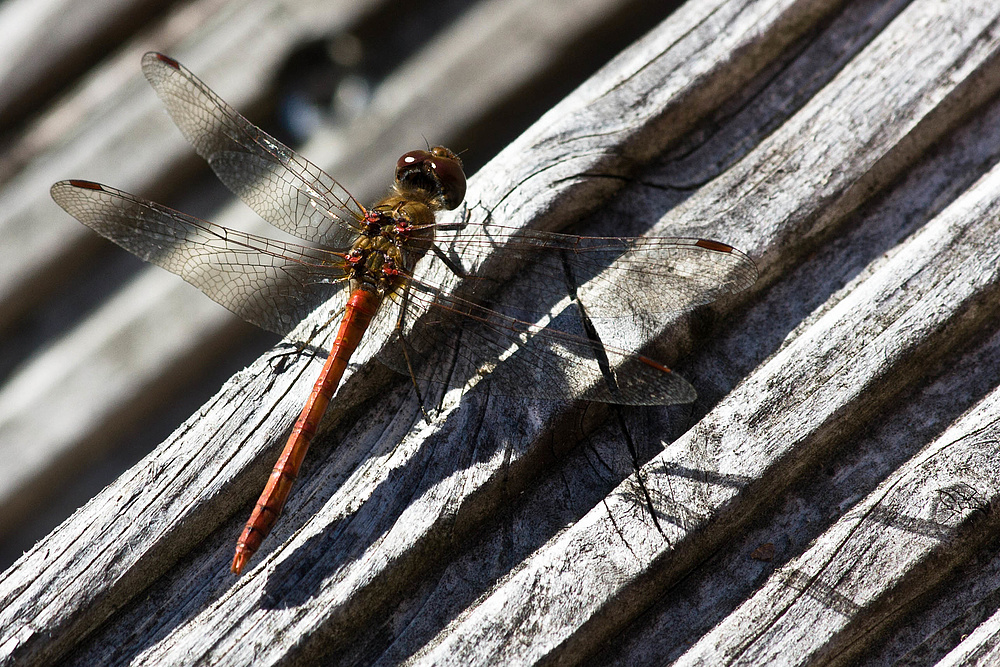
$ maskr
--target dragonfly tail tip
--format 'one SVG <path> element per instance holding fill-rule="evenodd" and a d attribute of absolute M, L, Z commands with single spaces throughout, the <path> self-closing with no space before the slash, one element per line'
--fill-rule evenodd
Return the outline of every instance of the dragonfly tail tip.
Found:
<path fill-rule="evenodd" d="M 241 575 L 247 564 L 251 554 L 248 553 L 242 550 L 237 550 L 230 570 L 237 575 Z"/>

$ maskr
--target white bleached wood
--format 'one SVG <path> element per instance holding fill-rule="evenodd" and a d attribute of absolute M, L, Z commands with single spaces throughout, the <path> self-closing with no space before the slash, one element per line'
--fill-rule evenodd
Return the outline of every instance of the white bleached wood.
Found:
<path fill-rule="evenodd" d="M 1000 614 L 995 614 L 977 628 L 975 632 L 967 637 L 948 655 L 938 663 L 943 667 L 953 667 L 973 665 L 981 665 L 985 666 L 997 663 L 1000 658 Z"/>
<path fill-rule="evenodd" d="M 9 463 L 0 485 L 0 529 L 12 519 L 32 510 L 35 497 L 55 470 L 65 477 L 80 464 L 73 459 L 83 434 L 99 434 L 107 431 L 110 421 L 121 425 L 121 406 L 134 405 L 135 397 L 159 376 L 159 369 L 176 365 L 179 359 L 196 353 L 185 342 L 203 340 L 206 334 L 224 328 L 233 318 L 206 300 L 198 299 L 194 287 L 182 288 L 149 272 L 109 302 L 89 320 L 7 381 L 0 392 L 0 454 Z M 146 346 L 150 319 L 158 326 L 158 332 L 175 345 Z M 80 400 L 79 395 L 97 394 L 101 400 Z M 88 359 L 88 365 L 80 366 L 80 358 Z"/>

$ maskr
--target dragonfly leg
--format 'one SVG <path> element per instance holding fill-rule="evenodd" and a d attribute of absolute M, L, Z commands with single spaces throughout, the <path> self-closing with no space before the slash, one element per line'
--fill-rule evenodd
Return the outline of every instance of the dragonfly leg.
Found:
<path fill-rule="evenodd" d="M 460 266 L 457 260 L 449 256 L 437 243 L 431 243 L 431 251 L 454 273 L 462 279 L 466 279 L 470 278 L 469 274 Z M 442 225 L 438 225 L 436 229 L 443 230 L 458 230 L 463 229 L 468 225 L 471 218 L 470 210 L 466 203 L 462 203 L 463 209 L 462 218 L 459 222 Z M 483 224 L 486 225 L 491 217 L 491 212 L 487 210 L 486 219 Z"/>
<path fill-rule="evenodd" d="M 466 280 L 469 277 L 466 271 L 456 262 L 452 259 L 436 244 L 432 244 L 431 249 L 434 253 L 446 266 L 450 270 L 459 277 Z"/>
<path fill-rule="evenodd" d="M 454 231 L 466 229 L 471 219 L 471 214 L 470 209 L 467 204 L 463 202 L 462 207 L 462 212 L 460 216 L 460 220 L 456 222 L 435 224 L 436 230 Z M 490 214 L 487 210 L 487 218 L 489 218 Z"/>

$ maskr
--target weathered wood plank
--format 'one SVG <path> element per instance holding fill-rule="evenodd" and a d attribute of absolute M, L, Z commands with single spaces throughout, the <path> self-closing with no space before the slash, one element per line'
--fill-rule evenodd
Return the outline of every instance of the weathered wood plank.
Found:
<path fill-rule="evenodd" d="M 653 227 L 657 233 L 708 235 L 748 248 L 757 258 L 771 292 L 737 321 L 690 321 L 660 340 L 695 352 L 700 416 L 754 364 L 778 350 L 701 420 L 642 469 L 643 487 L 627 477 L 633 464 L 621 445 L 630 441 L 645 459 L 678 425 L 640 410 L 613 410 L 601 428 L 591 432 L 605 413 L 472 394 L 436 396 L 435 422 L 424 426 L 408 385 L 362 363 L 337 400 L 286 513 L 250 575 L 236 582 L 221 576 L 248 503 L 318 361 L 269 357 L 239 376 L 167 442 L 32 551 L 1 579 L 0 628 L 17 618 L 16 633 L 0 635 L 6 654 L 37 661 L 69 649 L 80 664 L 167 661 L 397 663 L 615 661 L 600 646 L 669 592 L 700 562 L 709 561 L 795 484 L 845 446 L 978 335 L 995 329 L 998 170 L 955 199 L 971 173 L 994 161 L 996 150 L 924 163 L 927 147 L 943 140 L 997 89 L 996 8 L 916 0 L 895 17 L 903 3 L 856 3 L 831 22 L 826 3 L 691 3 L 555 109 L 473 179 L 469 197 L 507 224 L 554 226 L 575 220 L 620 189 L 609 205 L 584 222 L 593 229 Z M 724 601 L 711 609 L 722 617 L 645 655 L 633 644 L 628 657 L 657 662 L 702 638 L 686 659 L 694 661 L 714 646 L 734 656 L 755 623 L 791 594 L 787 632 L 760 636 L 752 654 L 847 659 L 873 642 L 862 621 L 886 627 L 901 613 L 886 600 L 926 591 L 979 543 L 957 528 L 980 504 L 940 517 L 950 552 L 913 533 L 877 551 L 854 529 L 862 553 L 886 558 L 894 547 L 902 555 L 847 587 L 821 577 L 795 595 L 781 573 L 809 566 L 830 545 L 852 545 L 839 532 L 876 498 L 881 467 L 872 485 L 834 511 L 833 527 L 789 564 L 727 621 Z M 810 294 L 790 270 L 821 255 L 836 258 L 838 244 L 868 244 L 858 268 L 835 267 L 852 284 L 840 292 L 832 278 Z M 902 235 L 919 221 L 888 227 L 862 205 L 889 187 L 908 217 L 931 220 L 896 247 L 866 226 Z M 980 440 L 952 437 L 983 425 L 992 397 L 944 436 L 926 425 L 917 437 L 947 445 L 934 462 Z M 954 471 L 984 499 L 995 496 L 993 462 L 987 457 L 975 469 Z M 923 467 L 928 493 L 897 496 L 898 504 L 926 502 L 953 480 Z M 933 187 L 904 180 L 899 175 L 921 169 L 941 174 Z M 947 567 L 922 581 L 928 553 Z M 883 520 L 898 528 L 915 512 L 905 508 Z M 791 622 L 800 612 L 821 620 L 806 627 Z M 739 328 L 754 320 L 764 344 Z M 711 311 L 719 317 L 739 304 L 731 301 Z M 768 134 L 790 108 L 804 107 Z M 809 31 L 812 51 L 794 38 Z M 714 330 L 717 342 L 693 342 Z M 828 240 L 856 225 L 843 242 Z M 299 331 L 326 318 L 320 312 Z"/>
<path fill-rule="evenodd" d="M 292 370 L 274 378 L 268 361 L 262 361 L 259 367 L 235 380 L 228 391 L 233 398 L 218 398 L 221 403 L 235 399 L 249 412 L 258 416 L 246 422 L 216 416 L 226 422 L 217 429 L 203 414 L 198 422 L 191 422 L 156 454 L 134 470 L 132 475 L 121 480 L 125 488 L 133 488 L 139 480 L 157 478 L 169 468 L 168 477 L 161 480 L 167 485 L 154 490 L 145 487 L 128 492 L 135 501 L 122 506 L 118 496 L 121 492 L 110 489 L 92 503 L 86 514 L 93 511 L 106 517 L 117 514 L 117 519 L 109 523 L 94 524 L 92 518 L 81 515 L 71 521 L 77 528 L 64 527 L 58 542 L 71 549 L 84 546 L 77 536 L 83 529 L 105 535 L 110 544 L 128 545 L 126 552 L 111 554 L 102 550 L 101 564 L 83 565 L 94 556 L 65 552 L 62 558 L 85 571 L 106 572 L 106 566 L 118 573 L 110 577 L 111 586 L 98 591 L 88 585 L 83 599 L 71 594 L 69 599 L 79 599 L 82 607 L 87 607 L 88 622 L 92 622 L 131 595 L 138 583 L 135 577 L 148 582 L 172 562 L 175 553 L 185 551 L 212 527 L 213 522 L 232 513 L 234 502 L 246 501 L 254 492 L 255 481 L 236 483 L 243 488 L 235 493 L 226 491 L 235 470 L 242 469 L 251 458 L 277 440 L 277 433 L 259 420 L 268 414 L 290 414 L 297 399 L 285 396 L 287 391 L 300 375 L 305 362 L 300 360 L 292 364 Z M 691 71 L 659 73 L 671 84 L 665 88 L 652 81 L 644 79 L 646 67 L 639 56 L 621 61 L 641 74 L 630 79 L 620 67 L 604 85 L 618 91 L 614 97 L 618 104 L 625 104 L 640 125 L 665 127 L 663 135 L 650 136 L 649 131 L 613 133 L 602 140 L 605 144 L 603 154 L 622 154 L 636 159 L 654 154 L 651 141 L 655 139 L 663 146 L 676 139 L 680 130 L 664 121 L 664 117 L 675 117 L 680 113 L 678 103 L 672 103 L 670 95 L 687 86 L 697 88 L 706 80 L 713 82 L 713 90 L 718 93 L 719 87 L 737 89 L 742 79 L 754 75 L 763 61 L 729 67 L 726 54 L 740 38 L 784 44 L 796 36 L 787 30 L 789 24 L 798 25 L 804 31 L 810 24 L 802 20 L 802 15 L 816 15 L 815 6 L 809 3 L 794 4 L 783 14 L 767 3 L 759 5 L 750 4 L 736 25 L 748 25 L 759 19 L 770 20 L 771 32 L 759 27 L 747 35 L 736 29 L 732 42 L 715 40 L 717 25 L 705 27 L 702 32 L 689 33 L 687 25 L 699 25 L 691 14 L 679 30 L 671 24 L 665 32 L 668 44 L 681 34 L 676 47 L 682 52 L 677 56 L 697 68 Z M 545 179 L 524 179 L 523 174 L 537 174 L 542 167 L 530 165 L 525 156 L 525 146 L 541 143 L 548 136 L 567 137 L 567 128 L 579 125 L 578 134 L 590 133 L 589 127 L 593 122 L 596 101 L 605 97 L 601 88 L 586 89 L 559 114 L 553 115 L 519 146 L 507 152 L 507 158 L 500 161 L 495 169 L 506 178 L 508 185 L 497 189 L 517 200 L 551 200 L 553 191 L 571 192 L 578 197 L 582 191 L 595 189 L 586 185 L 588 179 L 567 185 L 562 170 L 550 170 Z M 382 427 L 358 439 L 352 452 L 337 452 L 344 459 L 330 473 L 342 481 L 374 445 L 372 441 L 390 452 L 418 414 L 410 400 L 408 412 L 392 421 L 394 432 L 385 433 Z M 391 493 L 377 480 L 392 475 L 392 468 L 403 469 L 415 467 L 406 460 L 411 454 L 400 453 L 399 462 L 387 465 L 377 458 L 368 458 L 368 466 L 383 465 L 372 480 L 362 471 L 334 501 L 334 505 L 346 502 L 350 506 L 371 495 L 372 487 L 392 496 L 408 497 L 409 492 Z M 600 153 L 594 158 L 593 145 L 581 145 L 577 148 L 576 171 L 588 164 L 601 167 L 606 173 L 609 166 Z M 442 539 L 434 532 L 440 532 L 440 521 L 431 521 L 429 533 L 406 536 L 394 549 L 412 549 L 408 545 Z M 368 606 L 381 604 L 395 595 L 391 590 L 372 590 L 373 601 L 361 601 Z M 179 463 L 183 460 L 192 461 L 191 456 L 214 458 L 217 462 L 186 466 Z M 689 54 L 700 52 L 713 43 L 718 44 L 701 56 L 705 63 L 700 66 L 690 61 Z M 656 91 L 656 96 L 648 97 L 645 107 L 636 108 L 634 100 L 649 90 Z M 530 204 L 520 210 L 519 218 L 508 216 L 512 222 L 532 219 Z M 35 550 L 38 565 L 42 565 L 44 550 L 56 548 L 54 541 Z M 396 568 L 381 576 L 395 579 L 406 576 L 404 568 Z M 414 439 L 415 452 L 428 454 L 427 446 Z M 539 165 L 551 163 L 552 155 L 546 154 L 537 157 Z M 216 584 L 209 582 L 196 599 L 213 591 Z M 199 493 L 193 500 L 188 495 L 183 502 L 178 494 L 182 491 Z M 124 529 L 128 532 L 141 525 L 142 529 L 130 537 L 116 531 Z M 152 524 L 139 516 L 146 513 L 157 514 Z M 380 518 L 372 524 L 372 529 L 380 530 L 386 519 Z M 454 496 L 449 489 L 438 489 L 446 500 Z M 286 556 L 294 555 L 299 545 L 295 544 L 284 552 Z M 701 101 L 705 108 L 718 101 L 719 97 Z M 331 619 L 320 616 L 315 620 L 329 627 Z M 726 10 L 740 15 L 740 6 L 734 5 Z M 376 510 L 370 502 L 364 509 L 366 515 Z M 597 183 L 597 190 L 608 190 L 606 183 Z M 245 384 L 251 375 L 257 375 L 257 382 Z M 303 500 L 309 497 L 310 487 L 304 487 Z M 22 566 L 34 560 L 31 555 L 22 560 Z M 476 489 L 474 483 L 463 493 L 470 494 Z M 713 71 L 711 63 L 727 65 Z M 454 460 L 444 457 L 443 462 L 451 466 Z M 140 512 L 131 517 L 121 513 L 124 508 L 127 513 Z M 567 147 L 555 148 L 565 156 Z M 645 49 L 660 48 L 647 42 Z M 38 580 L 38 571 L 27 577 Z M 583 205 L 582 200 L 575 205 L 577 212 Z M 602 102 L 613 107 L 613 99 Z M 145 493 L 154 495 L 138 501 Z M 468 449 L 468 444 L 458 444 L 461 449 Z M 437 508 L 440 504 L 436 499 L 431 506 Z M 574 115 L 575 123 L 565 119 Z M 23 645 L 32 645 L 30 637 Z M 711 13 L 712 7 L 700 10 Z M 63 613 L 70 611 L 60 604 Z M 690 126 L 694 118 L 684 121 Z M 279 432 L 286 424 L 278 424 Z M 218 443 L 225 443 L 220 452 Z M 234 458 L 235 446 L 240 448 Z M 56 623 L 71 623 L 65 619 Z M 405 518 L 400 526 L 408 525 Z M 46 648 L 53 650 L 51 641 Z M 256 478 L 261 477 L 258 466 Z M 420 562 L 411 558 L 410 564 Z M 37 600 L 31 604 L 38 609 Z M 139 546 L 144 540 L 148 546 Z M 424 429 L 433 433 L 436 429 Z"/>
<path fill-rule="evenodd" d="M 416 664 L 576 661 L 593 651 L 635 607 L 642 608 L 684 572 L 699 552 L 711 552 L 744 526 L 761 506 L 781 492 L 809 464 L 867 419 L 945 351 L 962 343 L 989 317 L 987 304 L 996 294 L 996 247 L 993 240 L 1000 187 L 1000 172 L 980 184 L 904 246 L 881 268 L 834 305 L 742 383 L 709 414 L 644 468 L 643 479 L 653 502 L 654 518 L 639 510 L 629 483 L 524 563 L 510 579 L 472 607 L 412 662 Z M 914 126 L 884 123 L 865 100 L 889 101 L 883 112 L 896 115 L 899 108 L 935 109 L 924 96 L 934 90 L 927 79 L 906 76 L 908 86 L 891 85 L 870 76 L 876 62 L 887 62 L 886 49 L 905 62 L 927 62 L 918 53 L 928 45 L 910 26 L 923 21 L 968 26 L 967 43 L 955 42 L 953 54 L 965 63 L 968 50 L 997 17 L 983 14 L 979 25 L 965 23 L 971 17 L 931 3 L 914 3 L 820 95 L 735 169 L 739 176 L 766 170 L 756 158 L 792 154 L 775 148 L 798 136 L 829 137 L 839 145 L 817 144 L 807 150 L 836 160 L 840 150 L 853 152 L 850 166 L 834 175 L 839 163 L 812 164 L 806 172 L 789 171 L 796 179 L 867 180 L 852 168 L 878 162 L 878 153 L 891 152 Z M 826 113 L 854 131 L 849 145 L 835 132 L 820 135 L 803 133 L 801 128 L 820 124 Z M 707 187 L 668 215 L 698 217 Z M 772 195 L 756 204 L 791 204 L 792 184 L 781 190 L 754 184 L 756 192 L 781 193 L 783 201 Z M 865 126 L 880 134 L 902 129 L 895 142 L 878 143 L 858 131 Z M 942 70 L 920 69 L 931 80 L 952 81 L 950 66 L 939 60 Z M 791 661 L 787 644 L 766 644 L 766 649 Z M 866 89 L 866 80 L 884 91 L 879 96 Z M 904 87 L 917 96 L 907 102 Z M 811 624 L 801 631 L 822 633 Z M 800 640 L 795 651 L 808 649 Z"/>
<path fill-rule="evenodd" d="M 220 331 L 233 322 L 229 314 L 198 296 L 197 290 L 187 285 L 181 287 L 150 272 L 107 303 L 85 326 L 80 326 L 3 385 L 0 397 L 0 447 L 9 463 L 0 488 L 0 532 L 34 510 L 39 496 L 53 491 L 46 482 L 50 475 L 78 468 L 78 449 L 116 428 L 122 428 L 125 417 L 109 411 L 96 409 L 95 405 L 135 406 L 136 397 L 181 356 L 194 354 L 190 341 L 203 340 L 205 334 Z M 154 346 L 144 345 L 151 319 L 168 344 Z M 81 401 L 79 395 L 99 393 L 100 401 Z M 89 360 L 85 366 L 80 364 L 81 356 Z"/>
<path fill-rule="evenodd" d="M 1000 635 L 1000 615 L 994 615 L 981 625 L 938 664 L 944 667 L 952 667 L 974 665 L 986 665 L 995 664 L 1000 655 L 1000 647 L 997 640 Z"/>
<path fill-rule="evenodd" d="M 66 80 L 67 70 L 79 69 L 91 53 L 98 52 L 115 41 L 120 33 L 158 11 L 166 3 L 159 0 L 100 0 L 83 3 L 64 0 L 14 0 L 3 3 L 0 10 L 0 130 L 9 131 L 15 121 L 39 105 L 40 99 L 57 91 Z"/>
<path fill-rule="evenodd" d="M 793 488 L 777 497 L 775 509 L 757 512 L 752 526 L 732 533 L 723 547 L 667 589 L 593 664 L 632 665 L 659 664 L 676 659 L 764 584 L 769 573 L 820 539 L 827 525 L 865 496 L 996 386 L 1000 371 L 1000 335 L 986 325 L 981 334 L 990 336 L 986 343 L 958 349 L 945 364 L 926 364 L 923 378 L 902 387 L 904 395 L 877 410 L 877 418 L 862 423 L 861 429 L 813 466 Z M 732 363 L 745 368 L 744 356 L 760 360 L 784 340 L 773 327 L 776 319 L 806 328 L 881 266 L 885 256 L 979 178 L 985 165 L 996 164 L 1000 157 L 1000 105 L 993 101 L 985 114 L 976 113 L 974 120 L 940 144 L 874 205 L 864 207 L 845 233 L 809 257 L 809 261 L 790 272 L 745 315 L 729 326 L 738 333 L 700 352 L 687 374 L 702 379 L 700 391 L 714 375 L 733 376 Z M 952 647 L 964 631 L 972 631 L 980 604 L 989 609 L 989 600 L 978 601 L 984 586 L 989 590 L 998 570 L 995 560 L 985 567 L 974 566 L 919 602 L 902 597 L 899 612 L 906 620 L 867 649 L 873 653 L 856 662 L 891 665 L 902 655 L 918 654 L 911 664 L 932 664 Z M 767 543 L 775 547 L 771 561 L 760 560 L 754 552 Z M 967 557 L 980 559 L 973 543 L 963 542 Z M 632 426 L 629 431 L 636 440 L 646 437 L 646 431 Z M 940 369 L 945 375 L 927 385 Z"/>
<path fill-rule="evenodd" d="M 979 543 L 989 528 L 981 520 L 974 533 L 968 528 L 997 499 L 997 392 L 894 473 L 867 498 L 852 508 L 806 552 L 774 574 L 763 588 L 680 659 L 677 664 L 716 664 L 721 660 L 747 664 L 775 663 L 803 664 L 816 660 L 848 661 L 881 626 L 948 575 L 958 559 L 971 551 L 963 542 Z M 980 235 L 990 235 L 1000 202 L 1000 168 L 996 170 L 928 226 L 894 257 L 892 264 L 911 263 L 910 245 L 920 243 L 949 247 L 948 252 L 971 252 L 972 262 L 961 267 L 945 262 L 921 270 L 937 282 L 949 274 L 995 280 L 995 255 Z M 917 317 L 931 324 L 934 301 L 913 299 L 910 303 Z M 890 283 L 914 285 L 918 276 L 904 280 L 890 275 Z M 868 280 L 876 280 L 891 267 L 887 264 Z M 944 284 L 949 303 L 956 295 Z M 859 286 L 851 295 L 868 290 L 867 284 Z M 857 308 L 852 298 L 843 307 Z M 963 246 L 950 245 L 963 236 Z M 876 345 L 866 346 L 875 353 Z"/>

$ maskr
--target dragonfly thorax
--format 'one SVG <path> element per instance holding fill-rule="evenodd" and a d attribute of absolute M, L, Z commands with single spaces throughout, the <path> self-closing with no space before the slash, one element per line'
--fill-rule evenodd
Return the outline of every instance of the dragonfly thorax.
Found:
<path fill-rule="evenodd" d="M 362 284 L 372 288 L 384 296 L 398 288 L 401 282 L 401 270 L 411 268 L 404 266 L 404 256 L 398 243 L 391 236 L 381 235 L 373 236 L 363 235 L 357 241 L 347 256 L 347 261 L 350 268 L 350 279 L 353 285 Z"/>

